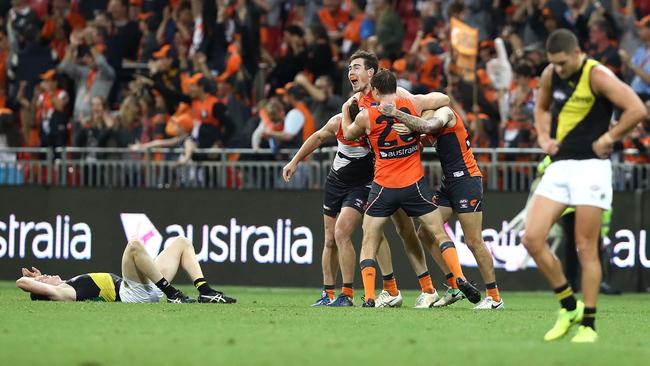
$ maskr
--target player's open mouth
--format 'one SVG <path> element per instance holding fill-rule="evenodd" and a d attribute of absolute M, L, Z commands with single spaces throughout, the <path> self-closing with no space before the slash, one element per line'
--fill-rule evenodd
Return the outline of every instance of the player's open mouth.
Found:
<path fill-rule="evenodd" d="M 356 87 L 359 83 L 358 79 L 356 77 L 352 76 L 353 77 L 349 77 L 349 79 L 353 87 Z"/>

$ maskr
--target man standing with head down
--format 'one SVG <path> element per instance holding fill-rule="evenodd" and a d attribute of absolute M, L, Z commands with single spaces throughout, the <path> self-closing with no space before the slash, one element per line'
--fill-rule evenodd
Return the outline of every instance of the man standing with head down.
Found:
<path fill-rule="evenodd" d="M 596 342 L 595 320 L 596 306 L 602 272 L 598 255 L 598 242 L 602 213 L 611 207 L 612 197 L 612 173 L 611 162 L 607 159 L 615 142 L 620 140 L 646 116 L 644 105 L 631 88 L 616 77 L 611 71 L 583 53 L 574 34 L 567 30 L 561 29 L 552 33 L 547 40 L 546 48 L 550 64 L 542 73 L 539 92 L 535 108 L 535 120 L 539 145 L 553 160 L 537 188 L 528 212 L 525 234 L 522 241 L 556 294 L 561 306 L 556 323 L 545 335 L 545 341 L 557 340 L 567 334 L 572 325 L 581 324 L 571 342 L 588 343 Z M 549 249 L 546 239 L 551 227 L 569 205 L 576 208 L 575 240 L 582 271 L 582 286 L 585 302 L 576 299 L 563 272 L 560 262 Z M 610 129 L 610 123 L 614 107 L 623 110 L 618 123 Z"/>

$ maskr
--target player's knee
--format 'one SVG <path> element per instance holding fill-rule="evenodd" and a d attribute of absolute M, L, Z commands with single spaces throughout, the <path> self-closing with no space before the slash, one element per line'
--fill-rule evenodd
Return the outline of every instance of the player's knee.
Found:
<path fill-rule="evenodd" d="M 351 233 L 349 229 L 343 226 L 337 226 L 335 229 L 334 235 L 335 241 L 337 246 L 347 245 L 350 241 L 350 237 Z"/>
<path fill-rule="evenodd" d="M 525 233 L 522 239 L 522 243 L 527 250 L 531 255 L 534 255 L 541 251 L 546 244 L 542 238 L 528 233 Z"/>
<path fill-rule="evenodd" d="M 582 240 L 576 237 L 576 248 L 578 256 L 581 261 L 588 261 L 592 260 L 599 261 L 598 248 L 597 243 L 589 240 Z"/>
<path fill-rule="evenodd" d="M 131 239 L 127 244 L 126 250 L 132 252 L 136 252 L 144 250 L 144 243 L 138 239 Z"/>
<path fill-rule="evenodd" d="M 171 245 L 176 245 L 186 247 L 192 246 L 192 245 L 191 241 L 187 238 L 183 236 L 177 236 L 170 239 L 171 241 Z"/>
<path fill-rule="evenodd" d="M 484 246 L 483 241 L 481 237 L 475 236 L 465 236 L 465 242 L 468 247 L 472 250 L 480 246 Z"/>
<path fill-rule="evenodd" d="M 336 248 L 336 244 L 337 245 L 334 237 L 330 236 L 327 236 L 326 235 L 324 244 L 326 248 L 332 249 Z"/>

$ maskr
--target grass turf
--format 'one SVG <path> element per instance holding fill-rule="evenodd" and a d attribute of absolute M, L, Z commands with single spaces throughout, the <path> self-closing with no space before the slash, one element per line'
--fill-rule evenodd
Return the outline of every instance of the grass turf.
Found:
<path fill-rule="evenodd" d="M 594 345 L 576 345 L 569 342 L 571 335 L 556 343 L 543 343 L 542 336 L 554 321 L 557 304 L 551 293 L 505 293 L 506 311 L 474 312 L 466 300 L 448 308 L 421 310 L 411 309 L 417 293 L 410 291 L 404 292 L 405 307 L 400 309 L 328 308 L 312 308 L 308 306 L 320 295 L 317 289 L 225 288 L 227 293 L 238 298 L 236 305 L 195 304 L 179 305 L 172 304 L 68 303 L 31 302 L 26 294 L 15 288 L 13 282 L 0 282 L 0 365 L 63 365 L 214 365 L 455 365 L 647 365 L 650 349 L 647 345 L 650 325 L 650 296 L 638 294 L 601 298 L 596 324 L 601 339 Z M 188 294 L 196 294 L 192 288 L 184 287 Z"/>

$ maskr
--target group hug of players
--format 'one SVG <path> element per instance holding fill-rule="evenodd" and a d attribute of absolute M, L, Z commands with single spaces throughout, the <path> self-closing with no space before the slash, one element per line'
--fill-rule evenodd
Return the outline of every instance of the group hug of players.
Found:
<path fill-rule="evenodd" d="M 288 181 L 297 169 L 299 163 L 321 145 L 326 138 L 337 137 L 338 150 L 326 183 L 323 210 L 324 215 L 325 243 L 322 258 L 324 292 L 314 306 L 353 306 L 356 254 L 350 237 L 363 216 L 363 239 L 360 256 L 360 264 L 364 288 L 363 307 L 397 307 L 403 304 L 393 272 L 390 249 L 383 232 L 383 227 L 388 218 L 392 219 L 420 285 L 421 293 L 416 299 L 415 308 L 444 307 L 464 298 L 477 305 L 474 309 L 504 309 L 504 303 L 497 287 L 491 254 L 482 239 L 482 178 L 474 157 L 463 121 L 449 106 L 449 99 L 445 94 L 435 92 L 424 95 L 414 95 L 398 87 L 395 75 L 390 71 L 378 68 L 378 61 L 374 53 L 359 50 L 350 59 L 348 77 L 355 94 L 342 106 L 342 112 L 332 117 L 325 126 L 307 139 L 292 160 L 283 170 L 284 179 Z M 463 274 L 455 247 L 444 228 L 444 224 L 455 212 L 458 216 L 468 246 L 476 259 L 487 290 L 486 295 L 481 302 L 481 293 Z M 421 159 L 421 146 L 425 139 L 435 141 L 443 173 L 440 189 L 434 193 L 425 179 Z M 428 249 L 437 264 L 446 276 L 449 288 L 442 296 L 436 291 L 426 264 L 424 248 Z M 383 289 L 377 297 L 375 290 L 377 264 L 383 276 Z M 334 296 L 336 276 L 340 267 L 343 283 L 339 297 Z M 415 226 L 414 217 L 421 223 L 418 231 Z"/>

